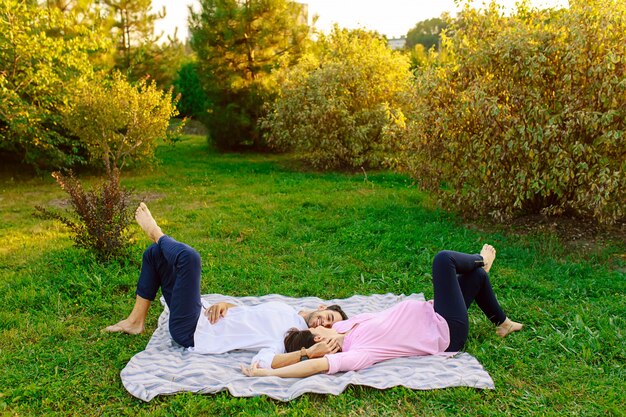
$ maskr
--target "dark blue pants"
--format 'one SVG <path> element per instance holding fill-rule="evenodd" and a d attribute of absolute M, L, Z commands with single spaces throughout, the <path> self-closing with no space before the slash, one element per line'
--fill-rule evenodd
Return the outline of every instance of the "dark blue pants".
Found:
<path fill-rule="evenodd" d="M 432 277 L 434 292 L 434 310 L 447 321 L 450 331 L 450 345 L 446 351 L 451 352 L 461 351 L 468 337 L 469 330 L 468 309 L 474 300 L 487 317 L 496 325 L 503 323 L 506 317 L 495 296 L 487 272 L 481 267 L 483 258 L 479 255 L 473 255 L 451 251 L 441 251 L 434 258 L 432 269 Z"/>
<path fill-rule="evenodd" d="M 156 244 L 152 244 L 143 254 L 141 271 L 137 286 L 136 295 L 151 301 L 155 300 L 159 286 L 170 311 L 169 320 L 169 329 L 172 339 L 184 347 L 194 346 L 194 335 L 198 319 L 201 312 L 200 282 L 201 276 L 201 261 L 199 253 L 189 246 L 179 242 L 164 234 Z"/>

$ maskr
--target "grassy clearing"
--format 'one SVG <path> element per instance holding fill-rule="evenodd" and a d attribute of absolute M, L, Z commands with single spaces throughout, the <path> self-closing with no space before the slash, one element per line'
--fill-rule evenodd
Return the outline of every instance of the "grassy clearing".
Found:
<path fill-rule="evenodd" d="M 340 396 L 306 395 L 285 405 L 265 398 L 238 399 L 227 394 L 160 397 L 147 404 L 131 397 L 120 384 L 119 373 L 131 356 L 145 347 L 161 309 L 152 308 L 146 334 L 134 337 L 102 334 L 99 330 L 126 315 L 131 308 L 141 252 L 149 242 L 137 232 L 132 257 L 121 264 L 98 265 L 89 253 L 73 248 L 66 231 L 58 224 L 31 218 L 34 204 L 59 205 L 65 197 L 51 179 L 3 173 L 0 177 L 0 375 L 0 415 L 291 415 L 298 416 L 328 414 L 345 415 L 623 415 L 626 401 L 625 284 L 624 241 L 606 241 L 592 250 L 572 251 L 550 234 L 518 236 L 501 231 L 487 232 L 467 228 L 452 215 L 430 208 L 427 197 L 415 189 L 405 177 L 386 173 L 364 175 L 320 174 L 292 170 L 287 156 L 222 155 L 208 151 L 203 138 L 189 137 L 175 147 L 159 147 L 160 166 L 152 171 L 127 172 L 123 182 L 144 197 L 166 233 L 195 246 L 203 256 L 203 291 L 240 295 L 279 293 L 291 296 L 347 297 L 353 294 L 422 292 L 431 297 L 430 264 L 434 254 L 442 248 L 476 252 L 485 241 L 498 247 L 498 258 L 491 275 L 497 294 L 512 318 L 525 324 L 527 329 L 502 341 L 476 308 L 471 311 L 472 329 L 466 350 L 476 356 L 491 374 L 498 389 L 489 392 L 463 388 L 421 392 L 398 388 L 383 391 L 353 386 Z"/>

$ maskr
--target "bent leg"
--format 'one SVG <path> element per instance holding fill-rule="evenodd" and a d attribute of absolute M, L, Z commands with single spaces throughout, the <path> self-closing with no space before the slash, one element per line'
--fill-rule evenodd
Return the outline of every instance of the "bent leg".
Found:
<path fill-rule="evenodd" d="M 170 334 L 175 341 L 185 347 L 193 346 L 193 336 L 201 309 L 200 290 L 201 262 L 199 254 L 188 245 L 178 242 L 169 236 L 163 235 L 156 244 L 152 244 L 143 254 L 141 270 L 137 285 L 135 306 L 127 318 L 105 329 L 110 332 L 122 332 L 132 334 L 137 334 L 143 332 L 150 303 L 156 298 L 159 287 L 170 310 L 169 326 Z"/>
<path fill-rule="evenodd" d="M 506 316 L 498 302 L 495 295 L 489 279 L 488 274 L 484 269 L 478 268 L 469 273 L 461 274 L 458 279 L 465 302 L 466 307 L 468 310 L 474 300 L 479 307 L 491 322 L 498 326 L 502 324 L 506 320 Z"/>
<path fill-rule="evenodd" d="M 193 337 L 201 310 L 200 284 L 201 272 L 201 260 L 198 252 L 189 246 L 179 242 L 164 234 L 157 243 L 165 260 L 164 273 L 161 277 L 161 289 L 166 302 L 170 310 L 169 325 L 170 334 L 175 341 L 186 348 L 194 345 Z"/>
<path fill-rule="evenodd" d="M 446 351 L 452 352 L 461 350 L 466 342 L 469 331 L 469 323 L 465 299 L 458 280 L 458 274 L 463 274 L 471 272 L 483 265 L 483 258 L 479 255 L 473 255 L 451 251 L 441 251 L 434 257 L 432 269 L 432 278 L 434 293 L 434 310 L 447 321 L 450 331 L 450 345 Z"/>
<path fill-rule="evenodd" d="M 143 254 L 141 271 L 136 290 L 136 301 L 132 311 L 128 318 L 106 328 L 105 331 L 133 333 L 141 333 L 144 329 L 145 318 L 150 305 L 160 288 L 170 310 L 170 333 L 175 341 L 186 347 L 193 346 L 193 336 L 201 309 L 200 292 L 201 261 L 199 255 L 194 249 L 163 234 L 161 229 L 156 222 L 146 205 L 142 201 L 135 213 L 135 219 L 145 233 L 155 244 L 151 245 Z"/>
<path fill-rule="evenodd" d="M 167 266 L 164 258 L 157 244 L 153 244 L 143 252 L 141 270 L 136 289 L 136 298 L 135 303 L 131 312 L 127 318 L 113 325 L 107 327 L 103 330 L 110 332 L 121 332 L 131 334 L 139 334 L 143 332 L 145 327 L 145 322 L 150 305 L 155 298 L 158 290 L 161 285 L 161 277 L 166 271 Z"/>

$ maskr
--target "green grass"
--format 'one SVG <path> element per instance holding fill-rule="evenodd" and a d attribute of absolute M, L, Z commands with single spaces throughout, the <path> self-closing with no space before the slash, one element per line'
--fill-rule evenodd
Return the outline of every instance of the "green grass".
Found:
<path fill-rule="evenodd" d="M 292 296 L 348 297 L 353 294 L 422 292 L 432 297 L 429 272 L 432 258 L 441 248 L 474 252 L 486 241 L 499 249 L 491 279 L 501 302 L 512 319 L 525 323 L 525 330 L 503 340 L 495 336 L 493 328 L 475 307 L 471 312 L 471 335 L 465 350 L 477 357 L 495 380 L 495 391 L 458 388 L 422 392 L 399 388 L 380 391 L 363 387 L 350 387 L 340 396 L 305 395 L 286 404 L 264 398 L 234 398 L 225 392 L 215 395 L 181 394 L 144 403 L 127 394 L 118 374 L 133 355 L 143 349 L 156 325 L 160 307 L 151 308 L 146 334 L 135 336 L 102 334 L 99 330 L 125 316 L 131 308 L 141 252 L 149 242 L 137 231 L 130 259 L 120 264 L 99 265 L 89 253 L 74 248 L 65 229 L 59 224 L 32 218 L 34 204 L 53 205 L 66 198 L 50 178 L 1 173 L 0 183 L 0 415 L 223 415 L 352 415 L 356 416 L 413 415 L 623 415 L 626 401 L 626 379 L 624 241 L 606 241 L 590 250 L 573 250 L 549 234 L 516 235 L 504 229 L 488 232 L 466 227 L 456 216 L 437 210 L 405 177 L 387 173 L 369 173 L 366 181 L 363 175 L 325 174 L 297 171 L 288 156 L 226 155 L 210 152 L 202 138 L 190 136 L 176 146 L 157 149 L 161 165 L 152 171 L 127 171 L 123 182 L 145 198 L 164 231 L 198 249 L 203 257 L 203 293 L 216 292 L 238 296 L 277 293 Z"/>

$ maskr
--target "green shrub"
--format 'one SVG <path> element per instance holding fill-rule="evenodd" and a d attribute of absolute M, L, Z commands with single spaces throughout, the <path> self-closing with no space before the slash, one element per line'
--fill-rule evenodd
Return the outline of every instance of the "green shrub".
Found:
<path fill-rule="evenodd" d="M 171 118 L 177 115 L 175 103 L 168 92 L 161 91 L 154 85 L 142 80 L 134 86 L 130 84 L 119 73 L 115 73 L 110 80 L 82 83 L 72 103 L 64 112 L 64 123 L 68 130 L 78 137 L 87 148 L 92 161 L 100 161 L 108 173 L 114 168 L 121 168 L 130 161 L 139 162 L 152 159 L 157 139 L 164 138 L 177 133 L 167 131 Z"/>
<path fill-rule="evenodd" d="M 26 163 L 39 168 L 70 166 L 85 162 L 85 150 L 80 142 L 71 136 L 63 126 L 61 113 L 75 93 L 74 86 L 82 80 L 90 78 L 94 74 L 89 55 L 105 49 L 107 44 L 86 26 L 75 25 L 72 16 L 62 13 L 59 9 L 40 7 L 34 2 L 3 0 L 0 5 L 0 149 L 13 155 Z"/>
<path fill-rule="evenodd" d="M 131 202 L 131 193 L 120 186 L 120 177 L 118 168 L 113 168 L 104 180 L 91 191 L 85 191 L 81 184 L 72 174 L 66 175 L 56 172 L 52 175 L 61 188 L 68 193 L 73 211 L 68 211 L 65 215 L 36 205 L 36 216 L 41 218 L 58 220 L 70 229 L 72 239 L 77 247 L 93 250 L 99 260 L 104 261 L 125 255 L 129 244 L 127 236 L 127 228 L 133 218 L 132 208 L 136 205 Z"/>
<path fill-rule="evenodd" d="M 465 8 L 452 27 L 452 35 L 443 39 L 447 62 L 425 68 L 418 74 L 417 100 L 414 113 L 415 127 L 399 164 L 445 202 L 467 213 L 488 213 L 498 218 L 506 218 L 515 213 L 540 212 L 551 214 L 567 213 L 594 217 L 602 221 L 611 221 L 624 216 L 626 181 L 626 52 L 626 3 L 615 0 L 570 1 L 570 8 L 562 10 L 533 10 L 522 4 L 512 16 L 506 18 L 493 3 L 484 12 Z"/>
<path fill-rule="evenodd" d="M 279 96 L 262 125 L 268 130 L 268 143 L 281 150 L 293 150 L 314 166 L 322 169 L 341 168 L 356 168 L 364 166 L 380 166 L 391 150 L 405 131 L 405 112 L 408 105 L 412 78 L 407 57 L 388 48 L 385 40 L 375 34 L 361 30 L 348 30 L 335 27 L 329 36 L 321 35 L 316 45 L 317 53 L 307 54 L 294 68 L 284 70 L 280 77 L 280 89 Z"/>
<path fill-rule="evenodd" d="M 77 93 L 72 103 L 64 112 L 64 125 L 86 146 L 92 161 L 100 161 L 106 172 L 106 178 L 91 191 L 85 191 L 79 180 L 72 175 L 64 175 L 56 171 L 53 176 L 61 188 L 69 194 L 72 209 L 64 215 L 36 206 L 37 215 L 43 218 L 59 220 L 68 227 L 77 246 L 93 250 L 101 261 L 124 255 L 127 245 L 126 230 L 132 218 L 130 193 L 120 186 L 120 171 L 129 161 L 140 162 L 152 159 L 157 139 L 167 137 L 171 118 L 177 114 L 171 95 L 158 89 L 144 80 L 132 87 L 120 73 L 115 73 L 111 79 L 85 82 L 77 87 Z M 176 129 L 183 128 L 179 124 Z"/>

